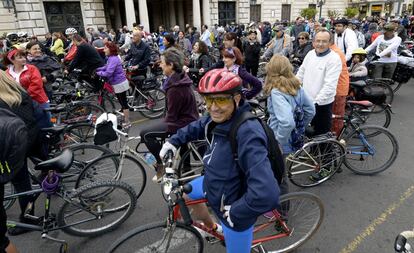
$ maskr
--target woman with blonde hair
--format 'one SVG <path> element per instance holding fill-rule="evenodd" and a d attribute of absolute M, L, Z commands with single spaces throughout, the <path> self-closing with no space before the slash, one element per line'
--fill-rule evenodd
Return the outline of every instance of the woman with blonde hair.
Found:
<path fill-rule="evenodd" d="M 33 155 L 33 150 L 39 150 L 40 148 L 37 144 L 39 131 L 34 114 L 32 99 L 26 92 L 22 86 L 18 83 L 4 71 L 0 70 L 0 108 L 8 110 L 17 115 L 25 123 L 28 135 L 27 142 L 27 152 L 26 157 L 30 151 L 30 155 Z M 23 165 L 23 166 L 11 181 L 17 193 L 31 190 L 31 184 L 28 172 L 26 158 Z M 29 202 L 33 201 L 32 197 L 24 196 L 18 198 L 21 211 L 20 218 L 20 222 L 33 223 L 33 221 L 24 217 L 24 213 Z M 25 229 L 14 227 L 16 228 L 10 228 L 8 232 L 11 235 L 17 235 L 30 231 Z M 33 208 L 30 214 L 33 214 L 34 209 Z M 4 235 L 0 234 L 0 239 Z M 0 224 L 1 227 L 4 224 Z M 2 227 L 0 230 L 3 231 Z"/>
<path fill-rule="evenodd" d="M 294 113 L 298 106 L 303 112 L 303 122 L 306 127 L 310 123 L 315 113 L 315 108 L 310 98 L 306 95 L 304 90 L 301 86 L 300 80 L 296 78 L 293 72 L 293 68 L 288 59 L 284 56 L 278 55 L 274 55 L 266 66 L 266 76 L 264 88 L 264 92 L 268 97 L 268 106 L 269 118 L 268 123 L 274 132 L 276 138 L 282 147 L 282 151 L 285 156 L 295 151 L 291 143 L 291 133 L 296 127 L 296 123 L 294 117 Z"/>

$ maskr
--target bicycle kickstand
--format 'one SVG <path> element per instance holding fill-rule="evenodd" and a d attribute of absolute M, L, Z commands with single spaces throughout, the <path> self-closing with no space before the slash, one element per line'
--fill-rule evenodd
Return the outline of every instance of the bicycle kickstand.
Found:
<path fill-rule="evenodd" d="M 60 253 L 67 253 L 68 249 L 68 243 L 64 240 L 55 238 L 50 236 L 46 233 L 43 233 L 41 237 L 43 238 L 41 239 L 45 239 L 50 240 L 54 242 L 56 242 L 60 244 L 61 244 L 60 251 Z"/>

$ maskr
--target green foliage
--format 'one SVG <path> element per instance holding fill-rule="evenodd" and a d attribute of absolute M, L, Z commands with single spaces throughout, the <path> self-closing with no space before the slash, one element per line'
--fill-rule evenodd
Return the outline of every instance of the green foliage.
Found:
<path fill-rule="evenodd" d="M 358 16 L 359 11 L 358 8 L 351 7 L 347 7 L 345 10 L 345 11 L 344 15 L 348 18 L 354 18 L 357 14 Z"/>
<path fill-rule="evenodd" d="M 302 9 L 300 13 L 301 16 L 307 19 L 311 19 L 314 18 L 317 12 L 318 11 L 314 8 L 304 8 L 306 9 Z"/>
<path fill-rule="evenodd" d="M 338 11 L 334 10 L 328 10 L 328 17 L 332 19 L 332 18 L 335 19 L 339 18 L 340 14 Z"/>

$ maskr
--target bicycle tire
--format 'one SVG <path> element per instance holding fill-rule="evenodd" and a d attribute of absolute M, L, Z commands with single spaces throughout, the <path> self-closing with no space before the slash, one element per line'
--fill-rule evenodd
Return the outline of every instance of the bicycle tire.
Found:
<path fill-rule="evenodd" d="M 203 169 L 204 166 L 202 158 L 203 158 L 203 154 L 197 153 L 199 154 L 195 154 L 192 149 L 189 149 L 182 155 L 176 172 L 179 179 L 180 178 L 195 174 L 193 173 L 197 173 L 200 174 Z M 194 142 L 194 144 L 197 149 L 198 150 L 202 150 L 203 148 L 207 149 L 207 142 L 203 141 L 198 141 L 200 142 Z M 188 169 L 184 167 L 186 166 L 185 161 L 188 157 L 190 160 L 190 170 L 188 170 Z M 198 156 L 202 157 L 201 158 L 201 161 L 197 160 Z"/>
<path fill-rule="evenodd" d="M 389 109 L 385 109 L 380 112 L 362 112 L 364 111 L 358 112 L 358 113 L 361 118 L 362 122 L 363 122 L 362 125 L 372 125 L 381 126 L 385 128 L 387 128 L 390 126 L 391 120 L 392 115 Z M 369 137 L 373 137 L 381 133 L 379 132 L 375 132 L 366 136 Z"/>
<path fill-rule="evenodd" d="M 8 182 L 8 183 L 4 185 L 4 196 L 6 196 L 11 195 L 15 193 L 15 191 L 14 187 L 11 182 Z M 11 199 L 3 201 L 3 208 L 6 210 L 13 206 L 13 205 L 16 200 L 16 198 L 11 198 Z"/>
<path fill-rule="evenodd" d="M 403 82 L 394 81 L 391 85 L 391 87 L 394 93 L 396 93 L 401 87 L 403 83 Z"/>
<path fill-rule="evenodd" d="M 136 202 L 135 193 L 131 186 L 125 183 L 116 181 L 104 181 L 102 182 L 96 182 L 77 189 L 69 195 L 69 202 L 67 199 L 58 212 L 57 219 L 58 226 L 63 228 L 62 229 L 65 233 L 76 236 L 97 236 L 102 235 L 119 227 L 133 212 L 136 206 Z M 88 221 L 84 223 L 78 223 L 83 219 L 92 219 L 93 215 L 98 222 L 102 222 L 106 216 L 125 210 L 126 208 L 126 212 L 107 225 L 97 228 L 90 228 L 82 226 L 84 224 L 91 224 L 93 220 Z M 86 215 L 91 216 L 91 218 L 75 217 L 73 223 L 68 220 L 73 217 L 72 215 L 78 216 L 83 209 Z M 106 205 L 112 204 L 116 202 L 115 207 L 109 208 Z M 120 193 L 115 196 L 116 190 L 120 190 Z M 107 193 L 105 194 L 96 194 L 102 191 Z M 99 189 L 104 187 L 109 188 L 107 190 Z M 107 194 L 108 190 L 110 191 L 112 195 Z M 77 211 L 70 209 L 73 206 Z M 92 194 L 89 197 L 86 193 Z M 69 209 L 69 213 L 64 213 Z M 122 201 L 124 197 L 126 200 Z"/>
<path fill-rule="evenodd" d="M 64 184 L 71 187 L 76 188 L 75 184 L 78 176 L 84 169 L 89 163 L 105 154 L 113 154 L 113 151 L 105 147 L 92 144 L 84 143 L 76 144 L 65 147 L 65 148 L 69 149 L 73 152 L 74 156 L 74 160 L 70 169 L 64 173 L 61 174 Z"/>
<path fill-rule="evenodd" d="M 89 116 L 91 115 L 97 118 L 102 114 L 106 112 L 105 111 L 101 106 L 93 104 L 89 102 L 84 102 L 82 103 L 76 104 L 70 107 L 71 108 L 67 110 L 67 113 L 65 119 L 67 121 L 73 118 L 84 116 L 90 117 Z"/>
<path fill-rule="evenodd" d="M 145 95 L 151 98 L 151 102 L 155 104 L 152 108 L 147 108 L 139 110 L 140 113 L 145 117 L 151 119 L 155 119 L 161 117 L 165 114 L 167 108 L 166 99 L 166 95 L 164 91 L 158 88 L 154 89 L 148 90 L 142 91 Z M 139 95 L 137 99 L 138 99 L 138 105 L 148 105 L 149 101 L 141 95 Z M 159 106 L 155 109 L 154 108 L 155 106 Z"/>
<path fill-rule="evenodd" d="M 167 226 L 167 222 L 157 222 L 138 227 L 132 230 L 126 234 L 122 236 L 110 247 L 108 253 L 113 253 L 120 252 L 125 253 L 133 251 L 134 252 L 140 252 L 140 247 L 151 245 L 152 246 L 151 250 L 155 250 L 156 244 L 155 246 L 156 241 L 152 243 L 151 242 L 147 243 L 142 239 L 140 237 L 148 236 L 148 241 L 155 240 L 161 236 L 165 238 L 165 233 L 168 229 Z M 176 250 L 173 248 L 166 250 L 163 244 L 163 240 L 157 247 L 164 247 L 161 252 L 177 253 L 183 253 L 181 252 L 190 253 L 192 252 L 197 253 L 202 253 L 204 246 L 203 240 L 201 236 L 197 230 L 190 226 L 187 226 L 178 222 L 174 224 L 176 229 L 174 232 L 178 231 L 182 233 L 175 233 L 182 237 L 177 239 L 182 242 L 190 235 L 195 238 L 195 242 L 193 246 L 184 249 L 180 249 Z M 177 245 L 172 242 L 172 245 L 177 247 Z M 186 239 L 185 244 L 189 241 Z M 150 251 L 153 252 L 159 252 L 161 251 Z M 135 245 L 131 245 L 132 242 Z M 146 248 L 143 248 L 144 251 Z"/>
<path fill-rule="evenodd" d="M 280 205 L 282 207 L 278 211 L 282 216 L 285 221 L 292 232 L 290 236 L 285 237 L 268 241 L 260 244 L 265 248 L 265 252 L 274 253 L 290 252 L 298 248 L 311 238 L 318 230 L 323 220 L 325 212 L 323 202 L 317 195 L 306 192 L 294 192 L 280 196 Z M 265 231 L 259 230 L 254 233 L 254 240 L 268 237 L 277 233 L 276 228 L 277 225 L 273 217 L 267 218 L 264 214 L 258 218 L 255 224 L 255 228 L 262 224 L 269 223 L 275 223 L 275 225 L 268 227 L 270 231 Z M 299 225 L 301 219 L 305 220 L 307 217 L 314 219 L 313 220 L 311 225 L 308 221 L 304 221 L 302 225 Z M 311 209 L 311 211 L 307 210 L 302 211 L 308 205 Z M 302 237 L 300 232 L 303 228 L 305 231 Z M 309 225 L 309 228 L 306 228 L 305 225 Z M 295 201 L 301 201 L 296 204 Z M 299 238 L 295 238 L 298 236 L 299 234 Z"/>
<path fill-rule="evenodd" d="M 65 131 L 64 140 L 64 144 L 69 145 L 88 142 L 91 143 L 93 142 L 94 134 L 95 127 L 90 123 L 74 123 L 76 124 L 69 125 Z"/>
<path fill-rule="evenodd" d="M 136 194 L 136 200 L 140 197 L 144 190 L 146 185 L 146 180 L 147 180 L 145 168 L 136 158 L 128 154 L 123 157 L 122 170 L 122 174 L 118 173 L 121 164 L 120 157 L 120 153 L 111 153 L 98 158 L 86 165 L 84 169 L 79 173 L 75 184 L 75 188 L 81 187 L 88 184 L 92 182 L 98 182 L 104 180 L 112 180 L 121 181 L 126 183 L 130 185 L 134 190 Z"/>
<path fill-rule="evenodd" d="M 337 140 L 331 139 L 325 139 L 327 140 L 317 142 L 311 141 L 307 143 L 299 150 L 287 158 L 287 172 L 289 180 L 295 185 L 301 187 L 312 187 L 320 184 L 331 178 L 341 166 L 344 159 L 345 151 L 344 147 Z M 323 174 L 323 176 L 319 179 L 316 174 Z"/>
<path fill-rule="evenodd" d="M 101 98 L 101 102 L 99 102 L 99 94 L 94 94 L 87 96 L 84 100 L 90 101 L 100 106 L 107 112 L 112 112 L 116 111 L 116 107 L 114 102 L 107 94 L 103 94 Z"/>
<path fill-rule="evenodd" d="M 395 136 L 390 131 L 385 128 L 378 126 L 367 125 L 365 126 L 361 126 L 354 130 L 343 139 L 346 143 L 346 153 L 344 163 L 346 167 L 356 174 L 365 175 L 371 175 L 379 173 L 389 168 L 397 158 L 399 150 L 399 146 Z M 378 166 L 368 169 L 357 162 L 365 162 L 367 161 L 372 163 L 381 161 L 385 159 L 384 163 Z M 389 156 L 383 154 L 379 155 L 377 153 L 378 150 L 383 150 L 391 147 L 392 149 Z M 373 154 L 367 154 L 358 154 L 364 152 L 370 152 L 369 147 L 375 144 Z M 372 137 L 369 137 L 371 132 L 379 133 Z M 384 136 L 388 141 L 381 140 L 381 136 Z"/>

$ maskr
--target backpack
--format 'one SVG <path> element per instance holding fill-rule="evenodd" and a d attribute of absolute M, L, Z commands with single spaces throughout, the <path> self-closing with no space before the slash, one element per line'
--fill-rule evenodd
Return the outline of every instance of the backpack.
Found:
<path fill-rule="evenodd" d="M 27 146 L 27 141 L 28 137 L 27 130 L 25 123 L 15 114 L 9 110 L 0 108 L 0 148 L 0 184 L 5 184 L 12 180 L 19 171 L 23 166 L 26 158 Z"/>
<path fill-rule="evenodd" d="M 289 143 L 292 147 L 293 151 L 296 151 L 303 147 L 304 143 L 305 128 L 306 128 L 305 124 L 304 123 L 304 114 L 303 107 L 301 104 L 301 100 L 300 98 L 299 102 L 299 104 L 293 96 L 296 105 L 293 112 L 293 116 L 295 123 L 295 128 L 292 130 L 291 135 L 289 142 Z"/>
<path fill-rule="evenodd" d="M 246 111 L 241 114 L 233 123 L 230 130 L 229 135 L 230 139 L 230 143 L 234 159 L 238 162 L 237 139 L 237 131 L 241 124 L 250 119 L 257 119 L 262 126 L 264 130 L 268 140 L 268 156 L 274 176 L 280 186 L 284 175 L 285 167 L 283 156 L 278 142 L 275 137 L 273 130 L 265 123 L 255 115 L 249 111 Z"/>

